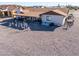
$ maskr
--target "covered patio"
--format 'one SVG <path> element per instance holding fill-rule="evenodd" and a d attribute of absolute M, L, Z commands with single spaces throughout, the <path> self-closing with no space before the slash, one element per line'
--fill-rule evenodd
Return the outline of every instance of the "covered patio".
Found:
<path fill-rule="evenodd" d="M 42 26 L 40 21 L 37 21 L 37 20 L 31 20 L 30 18 L 32 18 L 32 17 L 25 17 L 25 18 L 23 17 L 23 18 L 19 18 L 20 19 L 12 18 L 12 19 L 6 19 L 6 20 L 0 22 L 0 25 L 8 28 L 10 28 L 15 30 L 24 30 L 24 31 L 54 31 L 58 26 L 52 26 L 52 27 L 43 26 L 43 25 Z M 24 18 L 24 19 L 23 19 Z"/>

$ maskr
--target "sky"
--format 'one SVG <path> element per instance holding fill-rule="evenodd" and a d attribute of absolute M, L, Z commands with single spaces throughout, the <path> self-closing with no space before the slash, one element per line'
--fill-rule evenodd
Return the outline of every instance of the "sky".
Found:
<path fill-rule="evenodd" d="M 79 2 L 0 2 L 0 5 L 7 4 L 13 4 L 26 6 L 57 6 L 58 4 L 63 6 L 64 5 L 70 5 L 79 6 Z"/>

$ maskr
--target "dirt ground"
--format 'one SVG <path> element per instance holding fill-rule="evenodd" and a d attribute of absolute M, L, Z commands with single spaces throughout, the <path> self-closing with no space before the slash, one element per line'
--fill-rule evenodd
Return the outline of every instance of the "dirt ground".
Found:
<path fill-rule="evenodd" d="M 8 56 L 79 56 L 79 45 L 78 47 L 79 43 L 79 13 L 78 13 L 79 11 L 76 11 L 73 13 L 75 17 L 75 21 L 74 26 L 66 31 L 62 29 L 62 27 L 57 28 L 53 31 L 22 31 L 16 30 L 2 26 L 0 26 L 0 55 L 5 56 L 5 55 Z"/>

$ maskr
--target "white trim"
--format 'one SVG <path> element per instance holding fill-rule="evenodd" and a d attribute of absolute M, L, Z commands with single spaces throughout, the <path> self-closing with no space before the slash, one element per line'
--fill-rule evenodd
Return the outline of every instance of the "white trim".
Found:
<path fill-rule="evenodd" d="M 64 17 L 62 24 L 63 26 L 65 23 L 66 17 Z"/>

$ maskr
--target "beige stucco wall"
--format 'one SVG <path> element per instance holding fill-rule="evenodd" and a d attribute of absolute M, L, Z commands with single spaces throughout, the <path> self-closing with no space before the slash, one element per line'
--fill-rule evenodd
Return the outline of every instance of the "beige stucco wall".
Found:
<path fill-rule="evenodd" d="M 41 16 L 42 20 L 42 24 L 45 25 L 49 25 L 50 23 L 54 23 L 54 24 L 59 26 L 63 25 L 64 16 L 56 15 L 43 15 Z M 47 22 L 46 17 L 50 17 L 50 21 L 48 21 Z"/>

